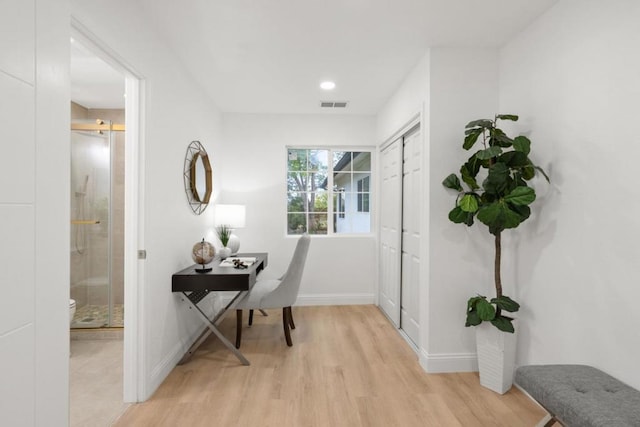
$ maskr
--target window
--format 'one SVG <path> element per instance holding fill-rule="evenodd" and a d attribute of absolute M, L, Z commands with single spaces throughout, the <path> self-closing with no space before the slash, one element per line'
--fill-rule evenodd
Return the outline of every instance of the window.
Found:
<path fill-rule="evenodd" d="M 324 148 L 287 148 L 287 234 L 301 234 L 305 232 L 317 235 L 325 235 L 345 233 L 369 233 L 371 224 L 370 209 L 371 151 L 360 151 L 356 152 Z"/>

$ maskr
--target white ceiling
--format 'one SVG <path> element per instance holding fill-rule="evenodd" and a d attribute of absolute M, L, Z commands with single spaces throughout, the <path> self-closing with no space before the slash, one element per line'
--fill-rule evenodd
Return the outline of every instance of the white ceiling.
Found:
<path fill-rule="evenodd" d="M 190 74 L 207 92 L 223 112 L 264 113 L 319 113 L 327 110 L 319 107 L 320 101 L 349 101 L 348 108 L 331 111 L 342 114 L 376 114 L 429 47 L 496 47 L 502 45 L 559 0 L 225 0 L 137 0 L 144 5 L 146 15 L 180 59 Z M 334 80 L 337 86 L 332 92 L 324 92 L 318 87 L 322 80 Z"/>

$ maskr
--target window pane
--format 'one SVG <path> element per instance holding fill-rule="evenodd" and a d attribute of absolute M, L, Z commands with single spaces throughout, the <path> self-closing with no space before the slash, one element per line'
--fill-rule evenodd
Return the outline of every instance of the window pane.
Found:
<path fill-rule="evenodd" d="M 328 175 L 326 171 L 327 170 L 323 171 L 319 171 L 314 173 L 312 173 L 312 180 L 313 184 L 310 190 L 313 191 L 317 189 L 322 189 L 327 190 L 328 188 Z"/>
<path fill-rule="evenodd" d="M 362 212 L 366 213 L 369 212 L 369 193 L 358 193 L 357 196 L 357 212 Z"/>
<path fill-rule="evenodd" d="M 309 164 L 308 171 L 322 171 L 326 172 L 328 168 L 328 150 L 309 150 L 308 157 L 309 155 Z"/>
<path fill-rule="evenodd" d="M 287 205 L 287 212 L 305 212 L 304 202 L 306 199 L 306 193 L 300 193 L 292 192 L 287 195 L 288 200 Z"/>
<path fill-rule="evenodd" d="M 310 177 L 308 173 L 304 172 L 289 172 L 287 181 L 288 191 L 301 192 L 309 190 L 310 185 L 309 184 Z"/>
<path fill-rule="evenodd" d="M 342 189 L 347 191 L 351 190 L 352 182 L 351 184 L 351 179 L 352 173 L 334 173 L 333 183 L 334 187 L 334 191 Z"/>
<path fill-rule="evenodd" d="M 325 214 L 309 214 L 309 223 L 308 234 L 327 234 L 327 223 L 328 221 L 326 212 Z"/>
<path fill-rule="evenodd" d="M 308 150 L 302 149 L 288 149 L 288 171 L 307 171 L 307 156 Z"/>
<path fill-rule="evenodd" d="M 306 230 L 306 218 L 305 214 L 301 213 L 294 214 L 288 214 L 288 234 L 303 234 Z"/>
<path fill-rule="evenodd" d="M 353 171 L 371 171 L 371 152 L 353 152 Z"/>
<path fill-rule="evenodd" d="M 309 212 L 327 212 L 328 206 L 328 194 L 325 192 L 316 192 L 314 193 L 309 193 L 308 196 L 309 208 Z"/>
<path fill-rule="evenodd" d="M 339 151 L 333 151 L 333 168 L 334 172 L 342 171 L 351 172 L 351 152 Z"/>
<path fill-rule="evenodd" d="M 338 213 L 336 223 L 334 228 L 336 233 L 352 233 L 352 225 L 351 225 L 353 214 L 356 208 L 355 206 L 356 200 L 355 193 L 351 192 L 343 192 L 341 196 L 344 200 L 342 213 Z"/>
<path fill-rule="evenodd" d="M 369 192 L 370 190 L 370 177 L 369 179 L 370 174 L 368 173 L 354 173 L 353 176 L 354 180 L 357 184 L 356 185 L 356 191 L 361 192 Z"/>

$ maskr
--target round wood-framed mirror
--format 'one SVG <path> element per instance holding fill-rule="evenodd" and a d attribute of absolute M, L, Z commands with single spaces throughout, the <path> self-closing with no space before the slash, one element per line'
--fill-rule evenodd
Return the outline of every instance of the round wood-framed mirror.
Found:
<path fill-rule="evenodd" d="M 185 190 L 189 204 L 193 212 L 198 215 L 204 212 L 209 203 L 213 188 L 212 179 L 212 169 L 207 152 L 199 141 L 192 141 L 188 146 L 184 164 L 184 180 Z"/>

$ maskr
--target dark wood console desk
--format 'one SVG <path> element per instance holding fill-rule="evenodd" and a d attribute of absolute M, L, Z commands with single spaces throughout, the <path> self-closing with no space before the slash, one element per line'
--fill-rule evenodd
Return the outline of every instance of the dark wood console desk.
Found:
<path fill-rule="evenodd" d="M 245 365 L 250 365 L 249 361 L 241 353 L 217 328 L 228 312 L 234 309 L 237 304 L 255 284 L 257 275 L 261 271 L 267 266 L 268 253 L 246 253 L 237 255 L 234 257 L 255 257 L 257 261 L 245 269 L 237 269 L 233 267 L 221 267 L 219 258 L 207 266 L 212 267 L 212 271 L 205 273 L 198 273 L 194 270 L 202 266 L 193 265 L 172 275 L 172 292 L 180 292 L 182 296 L 182 301 L 188 304 L 201 318 L 207 327 L 181 359 L 179 365 L 188 361 L 195 351 L 210 334 L 214 333 L 229 350 Z M 237 293 L 228 304 L 211 319 L 197 306 L 210 292 L 219 292 L 221 291 L 233 291 Z"/>

